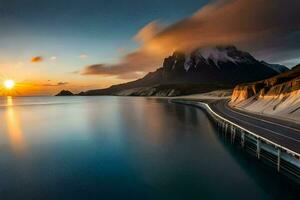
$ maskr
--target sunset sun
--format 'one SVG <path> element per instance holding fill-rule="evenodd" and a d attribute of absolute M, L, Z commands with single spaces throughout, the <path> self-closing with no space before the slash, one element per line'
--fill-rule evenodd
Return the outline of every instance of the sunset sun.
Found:
<path fill-rule="evenodd" d="M 4 87 L 9 90 L 11 90 L 15 85 L 15 81 L 13 80 L 5 80 L 4 83 Z"/>

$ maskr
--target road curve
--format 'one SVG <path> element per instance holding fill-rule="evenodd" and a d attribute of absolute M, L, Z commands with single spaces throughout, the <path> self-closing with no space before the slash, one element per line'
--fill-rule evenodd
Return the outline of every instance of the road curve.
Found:
<path fill-rule="evenodd" d="M 295 152 L 300 153 L 300 125 L 295 123 L 289 122 L 284 121 L 279 119 L 275 119 L 270 117 L 262 116 L 247 112 L 239 111 L 241 110 L 233 109 L 228 106 L 227 100 L 221 100 L 209 104 L 212 110 L 221 116 L 259 135 L 269 140 L 287 148 Z"/>

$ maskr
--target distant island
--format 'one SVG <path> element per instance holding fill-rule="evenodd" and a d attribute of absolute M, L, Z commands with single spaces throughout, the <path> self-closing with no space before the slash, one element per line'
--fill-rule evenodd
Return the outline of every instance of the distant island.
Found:
<path fill-rule="evenodd" d="M 61 91 L 57 94 L 54 96 L 71 96 L 75 95 L 71 92 L 67 90 L 63 90 Z"/>

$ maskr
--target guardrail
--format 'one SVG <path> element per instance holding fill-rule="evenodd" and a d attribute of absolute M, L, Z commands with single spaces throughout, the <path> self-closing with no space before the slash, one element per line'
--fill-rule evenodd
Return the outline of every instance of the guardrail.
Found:
<path fill-rule="evenodd" d="M 282 166 L 281 160 L 284 159 L 284 161 L 289 163 L 288 169 L 292 165 L 291 173 L 295 174 L 300 179 L 300 154 L 292 150 L 257 134 L 223 117 L 217 113 L 206 103 L 202 102 L 198 102 L 183 100 L 173 99 L 172 102 L 177 103 L 199 107 L 204 109 L 214 118 L 216 122 L 221 124 L 225 124 L 226 132 L 229 125 L 234 138 L 237 131 L 236 130 L 240 131 L 241 135 L 240 135 L 242 146 L 244 146 L 245 138 L 245 134 L 249 135 L 251 139 L 256 139 L 256 153 L 258 158 L 260 158 L 261 150 L 262 148 L 267 153 L 271 154 L 276 157 L 276 162 L 278 173 L 281 168 L 287 168 L 284 166 Z M 271 149 L 267 146 L 270 145 L 275 147 Z M 278 152 L 273 152 L 276 151 Z"/>
<path fill-rule="evenodd" d="M 252 135 L 258 139 L 265 141 L 267 143 L 274 145 L 276 147 L 286 151 L 288 153 L 294 155 L 292 156 L 296 156 L 300 157 L 300 154 L 283 146 L 263 137 L 258 135 L 251 131 L 245 128 L 244 128 L 237 124 L 226 119 L 218 114 L 212 110 L 208 104 L 204 103 L 203 103 L 207 108 L 211 112 L 216 116 L 225 121 L 239 128 L 240 129 L 245 131 Z"/>

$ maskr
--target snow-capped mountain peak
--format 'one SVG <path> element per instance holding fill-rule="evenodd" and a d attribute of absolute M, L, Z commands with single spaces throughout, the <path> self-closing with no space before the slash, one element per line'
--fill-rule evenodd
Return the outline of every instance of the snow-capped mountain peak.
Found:
<path fill-rule="evenodd" d="M 252 57 L 249 53 L 243 52 L 239 50 L 236 47 L 232 46 L 219 47 L 221 46 L 218 47 L 210 47 L 197 49 L 196 51 L 192 52 L 190 56 L 188 56 L 188 60 L 187 58 L 184 66 L 185 66 L 185 70 L 188 71 L 192 66 L 196 67 L 200 62 L 204 62 L 210 65 L 210 63 L 214 63 L 215 66 L 220 69 L 219 63 L 232 63 L 237 65 L 244 62 L 251 63 L 256 62 L 255 58 Z"/>
<path fill-rule="evenodd" d="M 227 51 L 223 49 L 213 48 L 206 48 L 204 49 L 200 49 L 199 51 L 199 55 L 203 57 L 206 61 L 210 60 L 213 61 L 216 66 L 219 67 L 218 64 L 220 62 L 231 62 L 235 63 L 239 61 L 235 58 L 229 56 Z"/>

